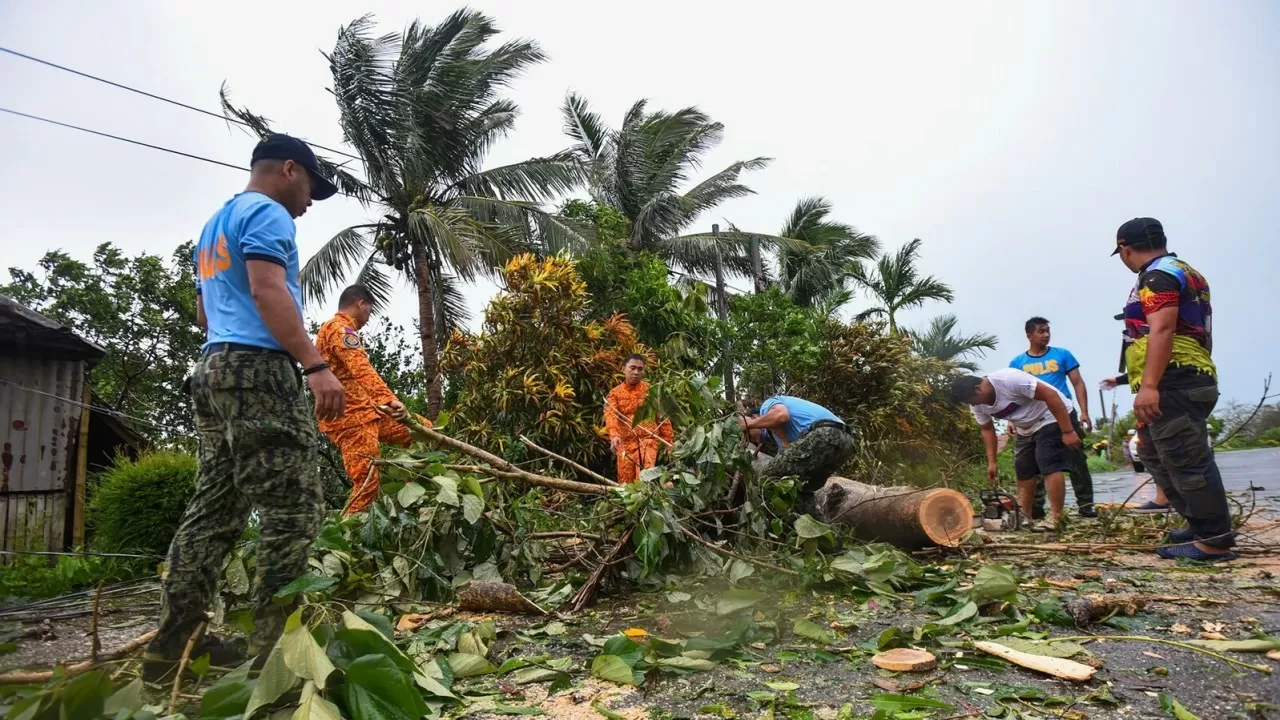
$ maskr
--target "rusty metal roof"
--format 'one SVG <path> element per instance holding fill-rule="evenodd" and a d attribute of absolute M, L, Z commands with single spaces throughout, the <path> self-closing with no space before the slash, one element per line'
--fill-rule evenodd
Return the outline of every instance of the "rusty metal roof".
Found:
<path fill-rule="evenodd" d="M 69 359 L 83 359 L 93 363 L 106 355 L 103 348 L 82 338 L 69 328 L 5 295 L 0 294 L 0 340 L 0 350 L 12 355 L 36 354 Z"/>

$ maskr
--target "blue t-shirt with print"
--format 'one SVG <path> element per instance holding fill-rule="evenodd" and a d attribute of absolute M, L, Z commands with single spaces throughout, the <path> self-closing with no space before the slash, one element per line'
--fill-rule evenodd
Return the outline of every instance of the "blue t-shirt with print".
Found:
<path fill-rule="evenodd" d="M 1033 356 L 1026 352 L 1019 355 L 1011 361 L 1009 367 L 1027 372 L 1061 392 L 1069 399 L 1073 399 L 1067 374 L 1079 367 L 1079 363 L 1069 350 L 1050 346 L 1043 355 Z"/>
<path fill-rule="evenodd" d="M 800 398 L 789 396 L 775 396 L 768 399 L 761 405 L 760 414 L 765 415 L 771 407 L 781 404 L 789 411 L 789 420 L 783 425 L 768 431 L 776 434 L 780 433 L 787 443 L 793 443 L 816 422 L 823 420 L 830 420 L 844 424 L 841 419 L 824 407 L 812 402 Z"/>
<path fill-rule="evenodd" d="M 251 295 L 246 263 L 250 260 L 264 260 L 284 267 L 287 287 L 294 299 L 301 318 L 302 306 L 299 279 L 299 259 L 293 219 L 282 205 L 261 193 L 249 191 L 234 196 L 208 221 L 193 252 L 196 269 L 197 292 L 201 299 L 208 326 L 206 345 L 217 343 L 235 343 L 276 350 L 284 349 L 264 324 Z"/>

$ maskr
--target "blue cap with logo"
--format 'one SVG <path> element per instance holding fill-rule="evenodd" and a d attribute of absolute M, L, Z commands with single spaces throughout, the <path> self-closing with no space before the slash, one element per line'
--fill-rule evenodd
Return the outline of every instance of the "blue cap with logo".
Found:
<path fill-rule="evenodd" d="M 258 143 L 252 152 L 251 166 L 258 161 L 266 159 L 291 160 L 305 168 L 312 178 L 311 198 L 317 201 L 324 200 L 334 195 L 337 191 L 336 186 L 320 172 L 316 155 L 308 145 L 301 140 L 285 134 L 275 133 L 268 136 Z"/>

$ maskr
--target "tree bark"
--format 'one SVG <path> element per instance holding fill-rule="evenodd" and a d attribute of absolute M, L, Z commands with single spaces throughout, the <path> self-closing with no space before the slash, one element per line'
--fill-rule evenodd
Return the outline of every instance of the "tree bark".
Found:
<path fill-rule="evenodd" d="M 856 482 L 842 477 L 832 477 L 815 497 L 822 519 L 829 523 L 837 523 L 850 526 L 859 538 L 870 541 L 885 541 L 901 548 L 912 549 L 934 546 L 951 547 L 958 546 L 972 529 L 973 513 L 971 502 L 958 491 L 942 488 L 883 487 Z"/>
<path fill-rule="evenodd" d="M 442 391 L 438 368 L 439 355 L 434 287 L 429 260 L 425 249 L 420 243 L 414 243 L 412 248 L 418 297 L 420 338 L 423 355 L 423 367 L 428 385 L 427 417 L 433 421 L 438 417 L 442 403 Z"/>

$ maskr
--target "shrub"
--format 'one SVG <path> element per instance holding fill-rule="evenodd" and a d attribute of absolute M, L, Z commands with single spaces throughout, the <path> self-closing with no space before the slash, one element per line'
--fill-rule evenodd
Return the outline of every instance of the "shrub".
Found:
<path fill-rule="evenodd" d="M 176 452 L 155 452 L 143 456 L 136 461 L 121 459 L 101 476 L 89 505 L 89 518 L 94 548 L 103 551 L 130 551 L 164 554 L 167 550 L 183 512 L 194 491 L 197 462 L 193 456 Z"/>
<path fill-rule="evenodd" d="M 51 562 L 48 556 L 26 556 L 15 558 L 12 563 L 0 565 L 0 596 L 6 604 L 21 600 L 58 596 L 90 587 L 100 582 L 110 583 L 141 577 L 154 572 L 156 561 L 143 559 L 64 555 Z"/>

